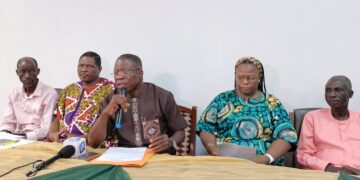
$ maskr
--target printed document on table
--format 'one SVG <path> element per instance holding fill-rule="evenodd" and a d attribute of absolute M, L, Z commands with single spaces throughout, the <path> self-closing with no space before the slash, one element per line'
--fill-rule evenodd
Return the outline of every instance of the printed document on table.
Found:
<path fill-rule="evenodd" d="M 0 132 L 0 150 L 5 149 L 11 148 L 22 145 L 26 144 L 33 143 L 33 141 L 27 140 L 22 136 L 12 134 L 5 132 Z"/>
<path fill-rule="evenodd" d="M 115 147 L 111 147 L 102 155 L 96 160 L 101 161 L 109 161 L 118 162 L 135 161 L 139 161 L 143 159 L 145 152 L 147 148 L 146 147 L 132 148 Z"/>
<path fill-rule="evenodd" d="M 255 160 L 256 156 L 256 150 L 258 150 L 254 147 L 243 146 L 231 143 L 219 142 L 218 141 L 217 145 L 219 149 L 220 155 L 221 156 L 234 157 L 246 159 L 253 161 Z"/>
<path fill-rule="evenodd" d="M 24 138 L 24 136 L 16 135 L 5 132 L 0 132 L 0 139 L 13 139 L 11 140 L 15 139 L 19 139 Z"/>
<path fill-rule="evenodd" d="M 155 153 L 156 152 L 151 149 L 147 149 L 146 147 L 134 148 L 110 147 L 102 156 L 101 156 L 91 161 L 92 163 L 99 164 L 107 164 L 123 166 L 130 167 L 142 167 L 145 163 L 151 159 L 151 158 Z"/>

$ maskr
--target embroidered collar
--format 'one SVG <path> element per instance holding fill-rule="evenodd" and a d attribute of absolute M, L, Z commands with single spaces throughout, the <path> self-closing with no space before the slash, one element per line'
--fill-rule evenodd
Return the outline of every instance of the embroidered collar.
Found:
<path fill-rule="evenodd" d="M 262 92 L 261 91 L 259 97 L 255 98 L 249 98 L 248 102 L 246 102 L 245 98 L 243 98 L 239 96 L 238 95 L 239 100 L 242 105 L 247 105 L 260 103 L 265 101 L 265 94 Z"/>

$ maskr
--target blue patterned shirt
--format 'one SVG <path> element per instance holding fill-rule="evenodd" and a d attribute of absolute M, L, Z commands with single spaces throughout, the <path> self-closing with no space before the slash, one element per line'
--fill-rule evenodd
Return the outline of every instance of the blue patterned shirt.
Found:
<path fill-rule="evenodd" d="M 282 139 L 296 146 L 297 140 L 297 135 L 287 112 L 282 104 L 276 97 L 269 94 L 260 93 L 259 97 L 254 99 L 250 98 L 247 103 L 245 99 L 238 96 L 235 90 L 231 90 L 220 94 L 213 100 L 203 113 L 197 125 L 196 131 L 199 135 L 200 132 L 206 132 L 214 134 L 218 142 L 226 142 L 246 146 L 255 147 L 257 150 L 257 155 L 261 155 L 265 154 L 271 143 L 278 139 Z M 282 157 L 276 160 L 274 163 L 278 165 L 282 163 L 283 159 Z"/>

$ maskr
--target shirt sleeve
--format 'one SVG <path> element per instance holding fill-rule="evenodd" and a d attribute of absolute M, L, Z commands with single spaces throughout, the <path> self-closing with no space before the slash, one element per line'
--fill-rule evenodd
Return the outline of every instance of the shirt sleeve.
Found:
<path fill-rule="evenodd" d="M 32 131 L 27 133 L 26 135 L 28 139 L 33 140 L 39 140 L 44 138 L 47 137 L 50 125 L 53 117 L 54 109 L 56 105 L 57 95 L 56 91 L 52 91 L 44 98 L 43 103 L 44 109 L 40 124 L 39 128 L 35 129 Z"/>
<path fill-rule="evenodd" d="M 5 130 L 12 132 L 14 132 L 16 127 L 16 119 L 15 112 L 13 106 L 13 101 L 11 97 L 11 93 L 10 95 L 9 93 L 8 100 L 5 111 L 3 120 L 2 121 L 0 124 L 0 131 Z"/>
<path fill-rule="evenodd" d="M 97 121 L 100 116 L 102 112 L 107 106 L 110 102 L 112 98 L 113 94 L 114 93 L 111 93 L 105 97 L 102 102 L 99 108 L 98 116 L 94 122 L 95 125 L 95 121 Z M 115 122 L 114 117 L 115 115 L 111 116 L 110 116 L 108 120 L 107 127 L 107 136 L 111 136 L 115 133 L 116 135 L 116 132 L 114 132 Z"/>
<path fill-rule="evenodd" d="M 218 136 L 218 123 L 217 125 L 219 102 L 219 96 L 218 96 L 214 98 L 202 114 L 199 120 L 196 128 L 196 132 L 198 135 L 202 132 L 206 132 L 216 135 L 214 136 Z"/>
<path fill-rule="evenodd" d="M 293 149 L 297 148 L 296 147 L 297 139 L 297 134 L 294 128 L 294 126 L 285 108 L 281 103 L 280 101 L 276 99 L 275 102 L 270 102 L 270 104 L 275 104 L 272 111 L 273 131 L 273 137 L 274 141 L 278 139 L 281 139 L 286 141 L 290 143 L 291 144 Z"/>
<path fill-rule="evenodd" d="M 313 117 L 309 113 L 305 115 L 302 125 L 300 137 L 297 152 L 297 159 L 300 164 L 304 166 L 304 168 L 311 169 L 322 170 L 324 171 L 329 162 L 320 159 L 315 156 L 317 149 L 314 138 L 314 131 L 315 133 Z"/>

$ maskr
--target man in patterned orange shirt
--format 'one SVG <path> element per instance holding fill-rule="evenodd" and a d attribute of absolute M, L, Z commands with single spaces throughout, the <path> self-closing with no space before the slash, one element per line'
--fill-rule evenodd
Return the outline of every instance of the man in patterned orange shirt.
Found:
<path fill-rule="evenodd" d="M 103 78 L 99 76 L 102 69 L 100 56 L 94 52 L 86 52 L 80 57 L 77 70 L 78 74 L 81 81 L 68 85 L 61 93 L 58 99 L 57 112 L 56 120 L 52 122 L 49 132 L 48 140 L 53 141 L 60 142 L 69 137 L 76 136 L 86 138 L 89 131 L 98 115 L 100 105 L 104 98 L 113 91 L 114 87 L 113 83 L 107 79 Z"/>

